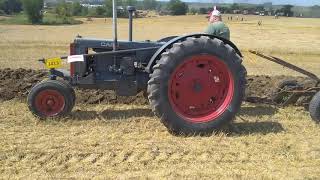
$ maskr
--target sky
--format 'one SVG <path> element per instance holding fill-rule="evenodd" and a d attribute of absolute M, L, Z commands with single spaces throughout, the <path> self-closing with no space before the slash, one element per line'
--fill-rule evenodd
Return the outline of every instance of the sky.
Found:
<path fill-rule="evenodd" d="M 287 4 L 291 4 L 301 6 L 307 6 L 320 5 L 320 0 L 182 0 L 185 2 L 196 2 L 211 3 L 209 2 L 216 3 L 245 3 L 256 4 L 260 4 L 266 2 L 271 2 L 275 5 Z"/>

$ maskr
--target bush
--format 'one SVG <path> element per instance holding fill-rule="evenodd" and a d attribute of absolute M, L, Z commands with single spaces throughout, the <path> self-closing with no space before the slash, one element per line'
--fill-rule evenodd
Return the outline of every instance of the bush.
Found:
<path fill-rule="evenodd" d="M 191 8 L 189 11 L 190 14 L 194 15 L 198 13 L 198 10 L 195 8 Z"/>
<path fill-rule="evenodd" d="M 76 20 L 70 17 L 64 17 L 60 18 L 60 17 L 53 18 L 47 17 L 49 18 L 44 18 L 42 24 L 43 25 L 69 25 L 82 24 L 83 22 L 79 20 Z"/>
<path fill-rule="evenodd" d="M 32 24 L 38 24 L 42 22 L 43 16 L 42 10 L 43 8 L 44 0 L 23 0 L 23 5 L 24 11 L 27 15 L 29 20 Z"/>

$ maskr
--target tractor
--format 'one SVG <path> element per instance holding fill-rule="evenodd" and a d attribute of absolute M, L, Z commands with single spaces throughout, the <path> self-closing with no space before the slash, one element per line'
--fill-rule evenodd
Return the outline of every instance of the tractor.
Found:
<path fill-rule="evenodd" d="M 219 129 L 231 121 L 239 110 L 245 94 L 246 76 L 246 70 L 242 63 L 242 56 L 240 51 L 231 41 L 205 33 L 197 33 L 186 35 L 165 37 L 157 41 L 132 41 L 132 27 L 134 7 L 128 5 L 129 19 L 129 41 L 117 41 L 117 10 L 116 0 L 113 0 L 113 40 L 86 38 L 77 36 L 70 45 L 70 55 L 57 58 L 42 59 L 38 60 L 44 63 L 49 73 L 49 78 L 33 86 L 28 96 L 28 107 L 35 116 L 41 119 L 61 117 L 68 115 L 75 104 L 75 88 L 109 90 L 114 90 L 118 96 L 133 96 L 143 92 L 147 95 L 151 108 L 154 113 L 168 129 L 172 134 L 207 134 Z M 60 69 L 63 59 L 70 64 L 70 70 Z"/>

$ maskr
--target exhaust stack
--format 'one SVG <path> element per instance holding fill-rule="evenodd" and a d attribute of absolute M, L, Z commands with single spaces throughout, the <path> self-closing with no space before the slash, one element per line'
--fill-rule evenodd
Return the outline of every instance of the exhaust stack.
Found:
<path fill-rule="evenodd" d="M 132 31 L 133 17 L 133 12 L 137 10 L 136 9 L 134 6 L 128 6 L 127 9 L 129 16 L 129 41 L 132 41 Z"/>
<path fill-rule="evenodd" d="M 113 51 L 116 51 L 117 49 L 117 43 L 118 45 L 117 40 L 117 7 L 116 0 L 113 0 Z"/>

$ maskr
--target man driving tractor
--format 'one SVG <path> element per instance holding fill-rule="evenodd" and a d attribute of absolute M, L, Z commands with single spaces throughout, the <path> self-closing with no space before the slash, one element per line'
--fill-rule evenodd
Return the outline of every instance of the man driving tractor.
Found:
<path fill-rule="evenodd" d="M 223 22 L 222 21 L 221 13 L 216 8 L 216 6 L 214 6 L 214 10 L 210 13 L 209 20 L 209 24 L 206 30 L 205 31 L 206 33 L 221 37 L 225 39 L 230 40 L 230 31 L 226 24 Z"/>

